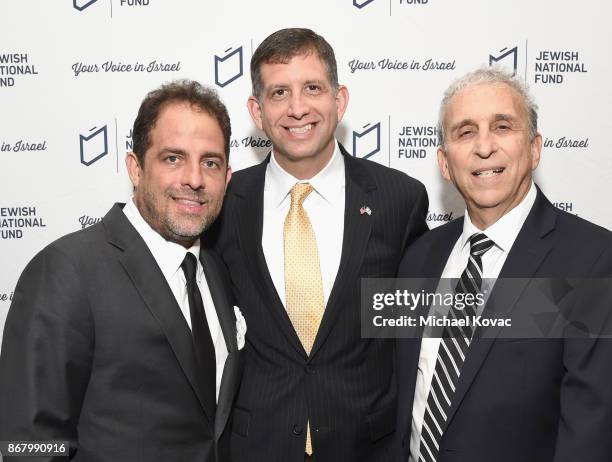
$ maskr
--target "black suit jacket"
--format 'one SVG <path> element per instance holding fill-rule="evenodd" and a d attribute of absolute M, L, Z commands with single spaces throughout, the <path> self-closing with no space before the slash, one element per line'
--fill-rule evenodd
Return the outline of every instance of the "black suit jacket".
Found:
<path fill-rule="evenodd" d="M 190 330 L 168 285 L 146 244 L 124 215 L 120 204 L 116 204 L 98 224 L 57 240 L 34 257 L 19 279 L 6 322 L 0 359 L 0 440 L 62 440 L 70 442 L 72 456 L 79 461 L 177 461 L 228 461 L 227 452 L 223 453 L 224 432 L 239 379 L 240 359 L 236 338 L 236 327 L 228 278 L 224 265 L 213 252 L 204 249 L 200 255 L 229 353 L 224 370 L 218 405 L 205 399 L 202 377 L 209 372 L 199 370 L 196 364 Z"/>
<path fill-rule="evenodd" d="M 353 158 L 343 150 L 346 178 L 344 234 L 340 265 L 310 357 L 305 352 L 271 280 L 262 249 L 263 201 L 265 174 L 268 161 L 234 174 L 214 244 L 229 268 L 238 305 L 242 308 L 248 325 L 244 373 L 234 412 L 231 440 L 233 460 L 240 462 L 303 462 L 307 424 L 310 420 L 315 458 L 318 462 L 335 461 L 392 461 L 392 436 L 395 429 L 396 407 L 396 386 L 394 372 L 394 343 L 389 340 L 362 339 L 360 333 L 360 277 L 394 277 L 403 249 L 426 230 L 427 194 L 422 184 L 402 173 L 365 160 Z M 372 214 L 359 214 L 362 206 L 370 207 Z"/>
<path fill-rule="evenodd" d="M 498 337 L 474 340 L 470 347 L 452 400 L 445 431 L 441 441 L 439 461 L 502 462 L 612 461 L 612 345 L 610 340 L 560 339 L 503 339 Z M 508 310 L 516 309 L 525 295 L 523 291 L 533 278 L 594 277 L 612 277 L 612 233 L 577 217 L 557 210 L 538 189 L 537 198 L 501 270 L 499 278 L 525 278 L 510 290 L 494 287 L 489 300 Z M 439 278 L 453 246 L 462 232 L 463 217 L 431 231 L 408 249 L 400 266 L 399 277 Z M 421 340 L 399 340 L 398 347 L 399 408 L 398 417 L 399 461 L 408 461 L 412 410 Z"/>

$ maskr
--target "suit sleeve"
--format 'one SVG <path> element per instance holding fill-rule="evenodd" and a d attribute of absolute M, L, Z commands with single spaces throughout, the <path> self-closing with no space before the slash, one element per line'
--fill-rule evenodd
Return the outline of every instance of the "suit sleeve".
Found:
<path fill-rule="evenodd" d="M 5 325 L 0 361 L 0 441 L 25 441 L 69 441 L 72 456 L 78 442 L 77 425 L 81 407 L 90 374 L 94 343 L 93 330 L 89 305 L 79 273 L 69 258 L 56 248 L 50 245 L 32 260 L 19 279 Z M 37 457 L 30 459 L 37 462 L 59 460 L 66 458 Z M 21 457 L 19 461 L 31 460 Z"/>
<path fill-rule="evenodd" d="M 564 341 L 564 361 L 565 373 L 561 383 L 560 405 L 560 416 L 554 462 L 567 462 L 581 460 L 592 462 L 612 461 L 612 339 L 608 338 L 587 339 L 569 338 Z M 607 278 L 604 282 L 612 278 L 612 248 L 602 253 L 594 266 L 591 277 Z M 603 318 L 609 327 L 612 308 L 608 307 Z"/>
<path fill-rule="evenodd" d="M 402 255 L 406 249 L 409 246 L 428 230 L 426 219 L 429 204 L 427 192 L 423 184 L 417 181 L 416 191 L 413 193 L 414 197 L 406 229 L 402 247 Z"/>

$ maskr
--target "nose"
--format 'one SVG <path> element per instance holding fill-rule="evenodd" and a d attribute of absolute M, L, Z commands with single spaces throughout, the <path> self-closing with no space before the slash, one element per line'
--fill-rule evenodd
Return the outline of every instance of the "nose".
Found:
<path fill-rule="evenodd" d="M 474 148 L 475 154 L 482 158 L 487 158 L 497 151 L 497 144 L 495 138 L 489 129 L 484 130 L 479 130 L 476 140 Z"/>
<path fill-rule="evenodd" d="M 182 184 L 189 187 L 193 190 L 198 190 L 204 188 L 204 179 L 203 168 L 204 168 L 198 159 L 190 159 L 185 164 L 182 170 Z"/>
<path fill-rule="evenodd" d="M 298 119 L 302 118 L 309 113 L 309 105 L 307 100 L 301 92 L 294 92 L 289 102 L 289 106 L 287 114 L 289 116 Z"/>

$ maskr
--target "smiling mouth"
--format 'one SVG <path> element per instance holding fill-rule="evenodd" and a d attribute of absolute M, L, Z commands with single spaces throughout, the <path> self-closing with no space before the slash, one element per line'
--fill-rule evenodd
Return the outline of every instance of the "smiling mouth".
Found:
<path fill-rule="evenodd" d="M 301 127 L 288 127 L 289 132 L 295 134 L 303 134 L 308 132 L 313 128 L 313 124 L 311 123 Z"/>
<path fill-rule="evenodd" d="M 197 207 L 205 204 L 205 201 L 203 201 L 195 199 L 181 198 L 175 198 L 177 197 L 173 198 L 175 202 L 177 202 L 182 205 L 193 207 Z"/>
<path fill-rule="evenodd" d="M 501 168 L 497 168 L 482 170 L 472 172 L 472 175 L 479 177 L 491 177 L 502 173 L 505 169 L 504 167 L 499 167 Z"/>

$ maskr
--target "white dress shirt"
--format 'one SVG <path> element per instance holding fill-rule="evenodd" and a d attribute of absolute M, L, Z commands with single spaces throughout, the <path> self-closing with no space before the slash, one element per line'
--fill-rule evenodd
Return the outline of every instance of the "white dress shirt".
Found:
<path fill-rule="evenodd" d="M 480 230 L 472 222 L 466 209 L 462 233 L 452 249 L 441 277 L 443 279 L 453 278 L 458 279 L 466 267 L 470 253 L 469 237 L 476 233 L 484 233 L 496 244 L 482 256 L 483 272 L 483 290 L 487 282 L 491 285 L 491 281 L 484 281 L 497 278 L 505 262 L 509 252 L 536 199 L 536 189 L 533 182 L 528 192 L 519 204 L 484 231 Z M 427 400 L 433 378 L 439 347 L 441 342 L 441 338 L 423 338 L 421 344 L 412 414 L 410 446 L 410 462 L 418 462 L 418 457 L 421 431 L 427 404 Z M 492 285 L 485 288 L 490 295 Z"/>
<path fill-rule="evenodd" d="M 196 279 L 202 298 L 207 320 L 214 346 L 216 361 L 216 396 L 218 401 L 220 385 L 224 367 L 228 354 L 228 350 L 223 335 L 217 314 L 199 256 L 200 246 L 199 240 L 188 250 L 179 244 L 166 240 L 145 221 L 131 198 L 124 207 L 123 212 L 145 242 L 155 259 L 167 282 L 190 329 L 191 329 L 191 318 L 185 276 L 181 266 L 187 252 L 191 252 L 197 259 L 197 270 Z M 168 307 L 169 310 L 175 307 Z"/>
<path fill-rule="evenodd" d="M 262 246 L 268 269 L 279 297 L 285 306 L 284 243 L 284 222 L 290 208 L 290 191 L 296 183 L 310 183 L 314 189 L 304 201 L 303 205 L 313 228 L 317 243 L 323 286 L 325 305 L 327 302 L 339 268 L 343 240 L 345 199 L 345 171 L 344 160 L 337 144 L 328 164 L 312 178 L 307 180 L 298 180 L 282 168 L 277 162 L 273 152 L 266 171 L 264 190 L 264 200 Z"/>

